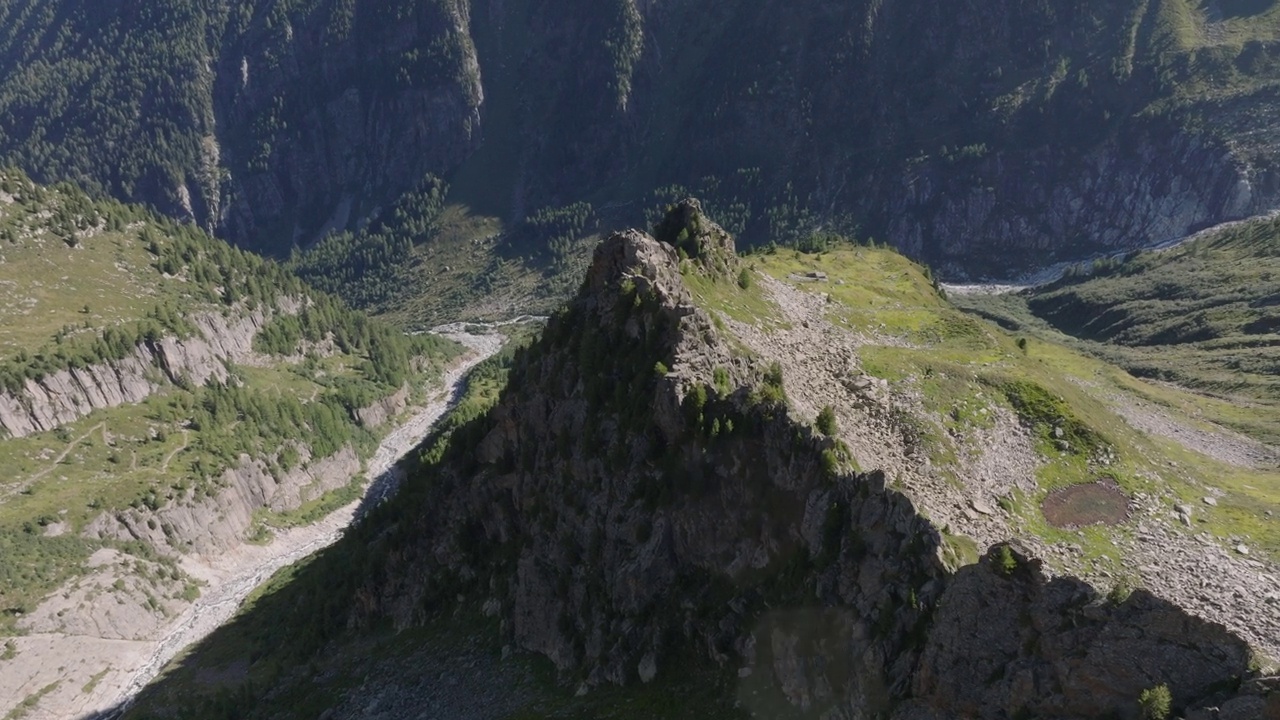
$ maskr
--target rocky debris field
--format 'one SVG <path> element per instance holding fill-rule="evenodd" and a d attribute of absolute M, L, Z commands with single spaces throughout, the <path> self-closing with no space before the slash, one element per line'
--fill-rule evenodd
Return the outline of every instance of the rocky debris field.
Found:
<path fill-rule="evenodd" d="M 1238 543 L 1228 546 L 1206 534 L 1192 532 L 1181 519 L 1171 492 L 1160 497 L 1138 496 L 1131 504 L 1131 519 L 1115 537 L 1124 555 L 1123 570 L 1106 569 L 1087 560 L 1079 544 L 1047 542 L 1021 530 L 999 500 L 1015 489 L 1033 492 L 1041 459 L 1028 432 L 1009 409 L 992 405 L 993 423 L 967 436 L 950 478 L 917 453 L 902 432 L 901 414 L 908 413 L 932 421 L 919 401 L 918 391 L 862 374 L 858 349 L 868 345 L 903 345 L 903 338 L 856 331 L 832 323 L 824 295 L 758 273 L 756 277 L 782 312 L 782 323 L 747 324 L 723 318 L 749 349 L 782 366 L 791 407 L 802 420 L 811 421 L 822 407 L 832 404 L 838 417 L 840 438 L 848 444 L 862 469 L 882 469 L 936 525 L 971 537 L 982 548 L 1015 537 L 1035 555 L 1048 560 L 1047 572 L 1077 575 L 1105 591 L 1117 585 L 1143 587 L 1206 620 L 1223 623 L 1273 662 L 1280 662 L 1280 567 Z M 1232 464 L 1248 467 L 1275 466 L 1275 449 L 1236 435 L 1194 427 L 1145 402 L 1113 396 L 1109 398 L 1116 411 L 1142 431 L 1181 442 L 1189 449 Z"/>
<path fill-rule="evenodd" d="M 939 527 L 963 528 L 982 548 L 1009 538 L 1009 524 L 998 515 L 998 500 L 1014 489 L 1032 490 L 1039 459 L 1028 433 L 1010 410 L 994 405 L 987 410 L 992 416 L 991 427 L 977 428 L 965 444 L 965 455 L 954 467 L 958 482 L 949 481 L 913 444 L 903 416 L 927 416 L 916 390 L 894 387 L 882 379 L 864 375 L 858 350 L 867 345 L 905 346 L 907 342 L 896 336 L 868 334 L 833 324 L 827 317 L 827 304 L 822 294 L 803 291 L 767 276 L 757 276 L 790 325 L 763 327 L 730 321 L 733 331 L 750 349 L 781 365 L 786 379 L 786 391 L 794 412 L 807 422 L 816 417 L 821 408 L 830 404 L 837 414 L 840 439 L 849 446 L 861 469 L 882 471 L 913 498 L 921 511 Z"/>
<path fill-rule="evenodd" d="M 1193 533 L 1181 529 L 1177 509 L 1162 501 L 1140 500 L 1141 512 L 1132 537 L 1122 541 L 1127 565 L 1137 576 L 1136 583 L 1205 619 L 1221 623 L 1246 639 L 1272 663 L 1280 662 L 1280 568 L 1259 556 L 1252 556 L 1246 544 L 1238 543 L 1229 548 L 1205 532 Z"/>
<path fill-rule="evenodd" d="M 1189 449 L 1227 464 L 1248 469 L 1265 469 L 1280 466 L 1280 450 L 1260 442 L 1223 428 L 1210 426 L 1206 423 L 1199 427 L 1173 417 L 1170 413 L 1152 403 L 1127 396 L 1113 395 L 1109 397 L 1114 410 L 1134 427 L 1148 434 L 1172 440 Z"/>

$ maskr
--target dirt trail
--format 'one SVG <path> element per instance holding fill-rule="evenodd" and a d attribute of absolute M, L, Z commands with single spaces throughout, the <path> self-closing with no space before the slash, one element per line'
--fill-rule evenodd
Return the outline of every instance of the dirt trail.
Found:
<path fill-rule="evenodd" d="M 471 348 L 471 354 L 445 374 L 440 391 L 419 411 L 385 437 L 365 469 L 368 482 L 365 497 L 334 512 L 316 524 L 280 531 L 269 545 L 242 545 L 215 557 L 183 557 L 183 569 L 206 584 L 200 598 L 166 626 L 162 636 L 146 641 L 105 640 L 101 638 L 60 634 L 36 634 L 15 638 L 18 654 L 14 661 L 0 662 L 0 713 L 6 712 L 55 681 L 59 684 L 24 716 L 32 720 L 91 717 L 119 718 L 140 689 L 157 676 L 163 667 L 186 648 L 204 638 L 232 617 L 246 596 L 274 573 L 337 541 L 363 505 L 378 503 L 394 490 L 397 461 L 421 441 L 432 427 L 461 397 L 466 373 L 476 364 L 498 352 L 505 339 L 501 334 L 475 335 L 451 331 L 445 335 Z"/>
<path fill-rule="evenodd" d="M 104 423 L 99 423 L 80 436 L 70 441 L 65 449 L 44 469 L 39 471 L 31 476 L 24 482 L 8 490 L 0 499 L 4 499 L 24 491 L 36 482 L 50 473 L 83 441 L 100 430 L 106 431 Z"/>
<path fill-rule="evenodd" d="M 166 473 L 168 472 L 170 463 L 175 456 L 180 452 L 186 449 L 189 445 L 189 431 L 185 429 L 182 430 L 183 439 L 182 444 L 166 455 L 162 463 L 161 472 Z"/>

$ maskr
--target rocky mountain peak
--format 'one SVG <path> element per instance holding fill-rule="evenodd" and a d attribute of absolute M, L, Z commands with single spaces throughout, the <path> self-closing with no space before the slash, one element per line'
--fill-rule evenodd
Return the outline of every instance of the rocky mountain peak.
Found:
<path fill-rule="evenodd" d="M 705 269 L 724 269 L 736 256 L 734 238 L 704 213 L 701 202 L 695 198 L 687 198 L 668 208 L 663 218 L 654 229 L 654 235 L 660 242 L 672 246 L 685 257 L 696 261 Z"/>
<path fill-rule="evenodd" d="M 578 299 L 585 304 L 597 303 L 613 304 L 610 300 L 625 288 L 630 295 L 632 291 L 662 299 L 660 304 L 673 307 L 682 306 L 692 309 L 692 298 L 680 279 L 679 261 L 675 247 L 658 241 L 635 229 L 612 235 L 597 247 L 584 286 L 586 292 Z"/>
<path fill-rule="evenodd" d="M 813 314 L 790 317 L 777 279 L 759 271 L 745 284 L 723 270 L 742 265 L 726 236 L 687 201 L 672 208 L 653 237 L 635 229 L 615 234 L 599 246 L 578 295 L 549 321 L 541 337 L 513 356 L 503 389 L 490 410 L 436 438 L 409 468 L 399 496 L 369 516 L 322 566 L 323 583 L 304 583 L 280 600 L 289 617 L 314 617 L 309 637 L 335 638 L 337 653 L 353 652 L 341 628 L 356 628 L 360 643 L 384 622 L 399 628 L 445 622 L 478 610 L 494 620 L 500 645 L 548 660 L 559 685 L 587 697 L 616 686 L 662 685 L 689 661 L 719 679 L 725 699 L 750 717 L 927 720 L 957 717 L 1140 717 L 1142 698 L 1167 698 L 1177 713 L 1212 707 L 1240 709 L 1240 720 L 1263 720 L 1273 701 L 1254 676 L 1248 645 L 1236 634 L 1152 593 L 1106 594 L 1037 560 L 1030 549 L 999 542 L 973 562 L 943 562 L 965 556 L 963 513 L 938 520 L 943 506 L 904 480 L 903 464 L 863 473 L 855 464 L 855 446 L 889 444 L 894 424 L 815 421 L 807 406 L 840 402 L 840 379 L 785 360 L 838 337 L 807 334 L 773 354 L 750 344 L 752 327 L 730 315 L 748 303 L 780 338 L 796 328 L 816 331 L 841 286 L 832 281 L 811 297 Z M 885 260 L 866 248 L 848 249 L 845 259 L 867 267 Z M 792 271 L 796 284 L 821 282 Z M 843 351 L 816 358 L 829 366 Z"/>
<path fill-rule="evenodd" d="M 943 563 L 944 536 L 883 473 L 852 471 L 846 447 L 791 415 L 778 371 L 762 369 L 760 359 L 736 350 L 729 330 L 696 304 L 687 279 L 738 286 L 705 270 L 737 263 L 728 235 L 704 218 L 695 200 L 673 207 L 651 236 L 632 229 L 601 243 L 578 298 L 550 322 L 543 336 L 515 360 L 506 390 L 490 413 L 459 432 L 442 459 L 414 470 L 420 489 L 362 592 L 356 625 L 388 614 L 404 625 L 461 599 L 501 618 L 503 633 L 514 646 L 550 658 L 563 682 L 585 687 L 649 682 L 686 650 L 736 673 L 740 703 L 761 717 L 858 717 L 879 714 L 905 719 L 1030 713 L 1061 718 L 1134 711 L 1142 690 L 1167 683 L 1180 706 L 1195 704 L 1248 673 L 1248 647 L 1240 638 L 1145 593 L 1118 604 L 1077 579 L 1049 579 L 1028 552 L 1003 544 L 954 575 Z"/>

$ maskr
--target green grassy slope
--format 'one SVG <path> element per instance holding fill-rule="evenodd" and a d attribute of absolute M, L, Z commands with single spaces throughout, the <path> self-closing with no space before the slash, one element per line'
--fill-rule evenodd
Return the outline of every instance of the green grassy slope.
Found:
<path fill-rule="evenodd" d="M 785 283 L 814 270 L 828 274 L 828 283 L 795 283 L 799 289 L 826 295 L 830 321 L 868 338 L 858 351 L 864 371 L 888 380 L 895 390 L 918 395 L 927 414 L 916 419 L 918 442 L 937 469 L 956 463 L 967 429 L 990 425 L 986 409 L 998 404 L 1013 411 L 1031 428 L 1042 463 L 1036 474 L 1037 492 L 1007 498 L 1020 530 L 1054 542 L 1079 542 L 1101 567 L 1122 568 L 1113 541 L 1129 536 L 1129 527 L 1087 527 L 1078 532 L 1057 530 L 1045 521 L 1040 504 L 1051 491 L 1106 477 L 1129 493 L 1144 493 L 1181 502 L 1195 502 L 1211 487 L 1226 491 L 1218 508 L 1208 508 L 1203 529 L 1223 538 L 1249 537 L 1273 557 L 1280 557 L 1280 532 L 1266 513 L 1280 513 L 1280 472 L 1275 468 L 1243 468 L 1208 457 L 1167 438 L 1148 435 L 1134 428 L 1117 410 L 1124 405 L 1151 405 L 1187 427 L 1219 433 L 1226 426 L 1271 441 L 1276 427 L 1274 406 L 1263 400 L 1238 401 L 1207 396 L 1166 383 L 1144 379 L 1098 357 L 1057 332 L 1010 331 L 955 307 L 935 286 L 928 270 L 891 250 L 839 244 L 820 254 L 785 250 L 752 254 L 747 263 Z M 734 317 L 759 315 L 763 290 L 745 290 L 724 283 L 711 290 L 694 288 L 702 303 Z M 1195 367 L 1196 354 L 1179 355 L 1163 348 L 1154 351 L 1170 367 Z M 1057 440 L 1066 439 L 1071 449 L 1063 453 Z M 1053 430 L 1063 428 L 1062 439 Z"/>
<path fill-rule="evenodd" d="M 966 296 L 956 300 L 1006 325 L 1072 345 L 1123 367 L 1138 377 L 1172 382 L 1205 394 L 1196 401 L 1208 416 L 1273 444 L 1280 443 L 1280 348 L 1280 220 L 1266 219 L 1241 224 L 1166 250 L 1145 252 L 1073 270 L 1056 283 L 1010 296 Z"/>
<path fill-rule="evenodd" d="M 85 558 L 105 543 L 82 539 L 81 530 L 99 514 L 125 508 L 156 508 L 189 492 L 214 493 L 223 470 L 238 465 L 242 454 L 265 459 L 277 475 L 299 467 L 305 453 L 320 459 L 348 444 L 363 452 L 376 445 L 376 433 L 355 422 L 352 412 L 436 372 L 459 350 L 451 343 L 430 338 L 407 338 L 312 290 L 276 264 L 232 248 L 193 229 L 160 220 L 138 208 L 93 200 L 71 187 L 41 188 L 13 170 L 0 171 L 0 379 L 7 393 L 61 370 L 110 363 L 161 337 L 193 337 L 201 313 L 234 318 L 261 312 L 271 318 L 254 342 L 258 352 L 250 365 L 228 367 L 228 385 L 170 384 L 158 367 L 151 376 L 160 389 L 141 403 L 99 410 L 50 432 L 0 440 L 0 463 L 7 471 L 0 483 L 0 633 L 45 594 L 82 569 Z M 277 307 L 303 307 L 298 315 L 281 314 Z"/>

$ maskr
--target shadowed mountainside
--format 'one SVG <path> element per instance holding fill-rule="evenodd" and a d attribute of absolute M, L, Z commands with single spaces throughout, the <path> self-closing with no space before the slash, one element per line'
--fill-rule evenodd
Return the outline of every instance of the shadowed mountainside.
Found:
<path fill-rule="evenodd" d="M 1047 579 L 1036 560 L 1004 544 L 954 573 L 943 563 L 945 538 L 883 474 L 853 472 L 848 447 L 790 416 L 782 372 L 735 348 L 712 315 L 695 304 L 685 282 L 731 282 L 740 266 L 727 235 L 684 204 L 658 226 L 657 240 L 631 230 L 602 243 L 578 297 L 550 323 L 542 338 L 510 359 L 505 388 L 490 411 L 456 423 L 426 444 L 399 497 L 374 513 L 334 550 L 279 582 L 248 611 L 146 693 L 129 717 L 199 716 L 218 711 L 287 718 L 306 687 L 308 712 L 331 708 L 341 717 L 375 706 L 384 717 L 401 717 L 421 697 L 439 698 L 442 687 L 393 674 L 347 690 L 334 668 L 369 668 L 382 648 L 431 647 L 422 629 L 487 615 L 464 648 L 471 662 L 517 674 L 510 694 L 483 692 L 501 716 L 545 712 L 556 692 L 515 665 L 496 664 L 488 638 L 546 660 L 558 682 L 585 691 L 587 700 L 553 700 L 567 713 L 615 685 L 662 688 L 696 677 L 709 679 L 696 705 L 658 714 L 673 717 L 700 711 L 726 717 L 862 717 L 869 713 L 904 718 L 1115 715 L 1136 718 L 1142 691 L 1166 684 L 1178 709 L 1228 698 L 1251 672 L 1249 648 L 1241 639 L 1145 592 L 1106 598 L 1076 579 Z M 1263 718 L 1265 695 L 1245 693 L 1252 718 Z M 440 680 L 467 690 L 467 681 L 445 671 Z"/>
<path fill-rule="evenodd" d="M 0 4 L 0 65 L 10 69 L 0 87 L 0 153 L 42 179 L 69 179 L 197 221 L 244 245 L 282 253 L 335 229 L 355 229 L 441 177 L 451 181 L 450 200 L 511 222 L 587 200 L 596 211 L 638 222 L 641 209 L 629 201 L 650 192 L 667 199 L 684 187 L 704 197 L 714 215 L 749 243 L 801 241 L 818 229 L 851 231 L 855 225 L 952 274 L 1008 273 L 1102 250 L 1154 244 L 1213 223 L 1269 210 L 1277 202 L 1275 78 L 1280 7 L 1268 2 L 1244 13 L 1230 3 L 1160 0 L 956 3 L 816 0 L 724 3 L 552 0 L 481 3 L 344 0 L 242 1 L 170 0 L 137 8 L 118 2 L 7 0 Z M 413 243 L 433 237 L 433 228 L 395 220 L 390 234 Z M 555 235 L 514 238 L 520 253 L 545 251 Z"/>

